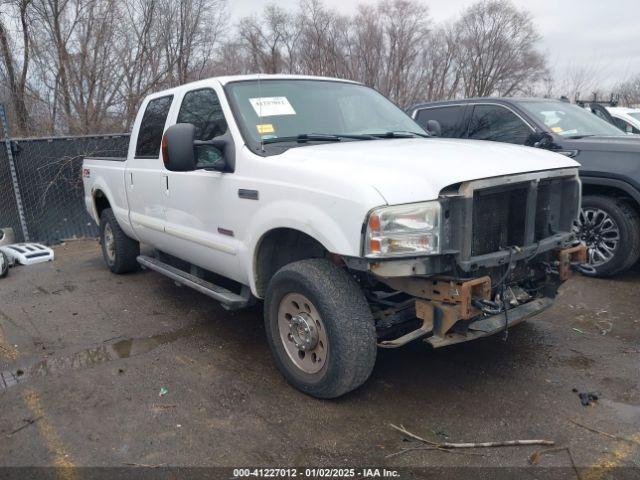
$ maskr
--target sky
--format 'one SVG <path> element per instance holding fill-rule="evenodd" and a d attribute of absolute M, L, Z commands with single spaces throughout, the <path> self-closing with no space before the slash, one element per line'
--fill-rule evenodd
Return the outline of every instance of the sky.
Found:
<path fill-rule="evenodd" d="M 600 83 L 608 87 L 626 79 L 635 74 L 640 74 L 640 0 L 512 0 L 516 6 L 529 10 L 542 37 L 539 47 L 548 57 L 548 63 L 557 78 L 562 78 L 571 70 L 585 69 L 593 74 Z M 428 6 L 432 20 L 439 22 L 456 18 L 474 0 L 418 0 Z M 259 12 L 267 2 L 252 0 L 229 0 L 229 9 L 234 20 Z M 378 0 L 324 0 L 324 4 L 344 14 L 353 13 L 358 3 L 375 4 Z M 295 10 L 300 0 L 278 0 L 273 3 L 284 8 Z"/>

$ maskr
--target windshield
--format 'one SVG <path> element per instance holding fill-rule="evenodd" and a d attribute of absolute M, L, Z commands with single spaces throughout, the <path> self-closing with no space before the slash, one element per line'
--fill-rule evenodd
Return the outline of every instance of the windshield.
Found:
<path fill-rule="evenodd" d="M 280 142 L 299 142 L 304 138 L 303 146 L 309 142 L 334 141 L 350 141 L 372 139 L 374 135 L 396 138 L 391 132 L 426 136 L 426 132 L 404 112 L 375 90 L 361 85 L 335 81 L 309 80 L 287 80 L 240 81 L 228 84 L 226 88 L 228 97 L 235 108 L 236 118 L 248 144 L 253 147 L 259 146 L 261 141 L 268 145 Z"/>
<path fill-rule="evenodd" d="M 628 115 L 629 115 L 635 119 L 638 120 L 640 120 L 640 111 L 636 112 L 629 112 Z"/>
<path fill-rule="evenodd" d="M 552 132 L 564 137 L 603 136 L 617 136 L 626 135 L 621 130 L 598 117 L 589 111 L 578 106 L 563 102 L 551 100 L 547 102 L 533 101 L 520 101 L 517 103 L 539 121 L 543 123 Z"/>

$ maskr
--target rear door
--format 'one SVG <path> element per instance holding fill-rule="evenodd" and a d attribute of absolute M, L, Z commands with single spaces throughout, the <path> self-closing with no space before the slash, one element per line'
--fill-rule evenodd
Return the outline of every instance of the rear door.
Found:
<path fill-rule="evenodd" d="M 173 99 L 172 95 L 150 99 L 144 107 L 142 118 L 138 118 L 134 126 L 125 173 L 125 182 L 129 207 L 130 222 L 141 241 L 162 249 L 164 245 L 164 235 L 167 173 L 160 155 L 162 136 Z"/>
<path fill-rule="evenodd" d="M 458 105 L 446 105 L 420 108 L 414 114 L 414 118 L 423 128 L 427 129 L 428 120 L 435 120 L 440 124 L 442 132 L 440 137 L 449 138 L 459 138 L 463 132 L 462 124 L 464 116 L 464 112 L 466 107 L 463 103 Z"/>

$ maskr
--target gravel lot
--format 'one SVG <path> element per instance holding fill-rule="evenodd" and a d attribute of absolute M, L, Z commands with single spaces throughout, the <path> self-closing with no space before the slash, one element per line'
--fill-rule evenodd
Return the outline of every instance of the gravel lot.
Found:
<path fill-rule="evenodd" d="M 640 467 L 640 271 L 608 281 L 575 277 L 564 286 L 554 308 L 510 331 L 506 343 L 500 335 L 436 351 L 419 342 L 403 349 L 380 351 L 373 376 L 364 387 L 334 402 L 309 398 L 288 386 L 276 369 L 266 345 L 260 305 L 246 311 L 228 312 L 204 296 L 176 285 L 152 271 L 114 277 L 103 265 L 97 242 L 76 241 L 57 247 L 55 262 L 12 269 L 8 278 L 0 280 L 0 382 L 0 466 L 122 466 L 131 464 L 153 466 L 319 466 L 436 467 L 447 473 L 449 467 L 527 467 L 530 455 L 542 447 L 515 447 L 472 450 L 473 454 L 456 454 L 434 450 L 415 450 L 387 459 L 388 455 L 411 446 L 389 423 L 400 425 L 432 441 L 471 442 L 534 438 L 547 438 L 568 449 L 540 455 L 538 466 L 563 468 L 567 478 L 577 478 L 571 466 L 571 456 L 582 479 L 634 477 Z M 589 407 L 582 406 L 576 391 L 599 393 L 599 400 Z M 577 425 L 570 420 L 615 436 L 610 437 Z"/>

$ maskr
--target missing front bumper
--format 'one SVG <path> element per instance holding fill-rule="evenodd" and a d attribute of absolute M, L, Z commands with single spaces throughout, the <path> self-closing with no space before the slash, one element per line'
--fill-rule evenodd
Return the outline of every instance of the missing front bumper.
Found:
<path fill-rule="evenodd" d="M 532 300 L 525 304 L 509 309 L 506 317 L 504 313 L 481 317 L 467 324 L 464 331 L 453 330 L 452 327 L 460 320 L 456 307 L 441 305 L 429 309 L 426 305 L 417 308 L 418 317 L 423 321 L 420 328 L 394 340 L 380 341 L 379 346 L 383 348 L 397 348 L 415 340 L 422 339 L 433 347 L 438 348 L 454 344 L 470 341 L 497 333 L 520 323 L 544 311 L 553 304 L 553 299 L 547 298 L 540 298 Z"/>
<path fill-rule="evenodd" d="M 553 300 L 548 298 L 542 298 L 533 300 L 520 306 L 508 310 L 508 322 L 504 313 L 494 315 L 482 318 L 471 323 L 465 333 L 451 332 L 447 333 L 443 336 L 432 336 L 424 340 L 435 348 L 438 348 L 458 343 L 469 341 L 494 334 L 516 325 L 542 312 L 548 308 L 553 304 Z"/>

